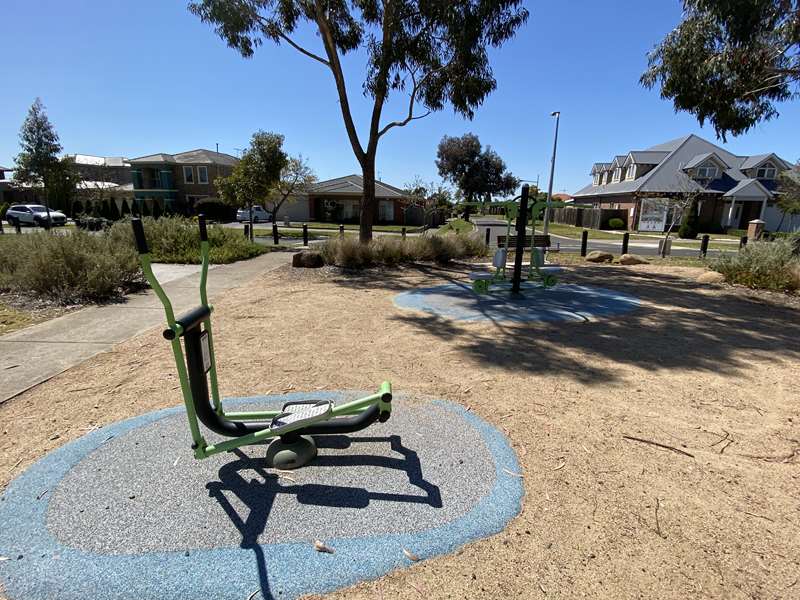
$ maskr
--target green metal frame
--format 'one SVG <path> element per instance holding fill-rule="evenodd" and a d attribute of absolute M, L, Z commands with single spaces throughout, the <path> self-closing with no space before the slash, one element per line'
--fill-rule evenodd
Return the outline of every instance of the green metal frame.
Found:
<path fill-rule="evenodd" d="M 171 301 L 153 273 L 150 253 L 139 254 L 142 269 L 145 277 L 164 307 L 167 325 L 175 334 L 171 340 L 171 344 L 193 443 L 195 457 L 200 459 L 247 445 L 259 443 L 297 430 L 301 430 L 308 424 L 300 422 L 296 427 L 283 428 L 278 434 L 267 427 L 261 430 L 214 444 L 208 444 L 202 434 L 194 405 L 187 367 L 181 340 L 183 328 L 176 320 Z M 243 421 L 267 421 L 283 412 L 279 410 L 236 412 L 225 412 L 219 392 L 210 315 L 214 308 L 208 304 L 207 291 L 207 281 L 209 261 L 209 242 L 201 241 L 201 252 L 200 299 L 202 306 L 209 309 L 209 316 L 203 322 L 203 330 L 207 333 L 210 359 L 210 367 L 208 371 L 212 404 L 215 411 L 221 418 L 232 422 Z M 382 414 L 391 413 L 391 403 L 384 400 L 385 395 L 391 395 L 391 383 L 384 380 L 377 393 L 336 406 L 332 409 L 331 418 L 356 415 L 377 404 Z"/>

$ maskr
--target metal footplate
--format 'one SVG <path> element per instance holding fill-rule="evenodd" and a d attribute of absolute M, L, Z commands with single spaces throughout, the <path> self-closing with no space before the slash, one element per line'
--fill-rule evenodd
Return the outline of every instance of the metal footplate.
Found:
<path fill-rule="evenodd" d="M 279 434 L 300 429 L 310 424 L 331 419 L 334 402 L 326 399 L 321 401 L 288 403 L 283 406 L 282 412 L 274 417 L 270 424 L 270 431 Z"/>

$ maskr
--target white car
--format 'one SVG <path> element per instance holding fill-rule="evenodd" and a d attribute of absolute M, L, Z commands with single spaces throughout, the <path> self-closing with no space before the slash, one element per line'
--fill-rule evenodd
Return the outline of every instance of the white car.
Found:
<path fill-rule="evenodd" d="M 42 205 L 29 204 L 25 205 L 12 205 L 7 211 L 5 216 L 6 220 L 11 226 L 22 225 L 29 225 L 45 227 L 47 223 L 47 208 Z M 62 212 L 50 209 L 50 221 L 53 226 L 61 226 L 66 225 L 67 217 Z"/>
<path fill-rule="evenodd" d="M 264 222 L 269 222 L 271 219 L 270 215 L 261 205 L 252 205 L 253 223 Z M 250 218 L 247 207 L 238 209 L 236 218 L 238 222 L 250 222 Z"/>

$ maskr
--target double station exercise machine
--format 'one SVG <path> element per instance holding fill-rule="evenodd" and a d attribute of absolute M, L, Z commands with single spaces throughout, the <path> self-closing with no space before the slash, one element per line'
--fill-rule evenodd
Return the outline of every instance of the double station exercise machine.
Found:
<path fill-rule="evenodd" d="M 163 305 L 168 325 L 162 334 L 171 344 L 189 424 L 195 458 L 200 459 L 247 445 L 269 443 L 265 456 L 269 466 L 282 469 L 299 468 L 313 459 L 318 451 L 311 436 L 353 433 L 364 429 L 377 421 L 386 422 L 391 416 L 392 391 L 390 382 L 383 382 L 377 393 L 338 405 L 331 400 L 290 401 L 284 404 L 280 410 L 225 412 L 219 393 L 211 324 L 212 307 L 208 303 L 206 286 L 209 262 L 209 245 L 205 216 L 199 215 L 201 269 L 200 284 L 200 305 L 176 318 L 170 300 L 154 275 L 143 225 L 140 219 L 132 219 L 133 231 L 144 275 Z M 209 430 L 229 439 L 209 444 L 201 433 L 200 422 Z"/>
<path fill-rule="evenodd" d="M 531 255 L 527 272 L 527 280 L 539 280 L 544 289 L 557 285 L 557 280 L 555 276 L 544 271 L 545 264 L 543 248 L 536 247 L 536 222 L 541 211 L 547 207 L 553 208 L 566 206 L 565 202 L 557 201 L 539 201 L 528 207 L 529 187 L 526 183 L 522 188 L 522 194 L 514 199 L 503 204 L 504 214 L 507 226 L 504 247 L 498 247 L 493 257 L 492 265 L 495 269 L 494 273 L 470 273 L 473 290 L 480 295 L 488 293 L 492 284 L 507 282 L 506 264 L 508 257 L 508 246 L 515 241 L 515 266 L 512 275 L 512 283 L 515 292 L 519 293 L 519 285 L 522 275 L 522 256 L 525 248 L 530 245 Z M 516 237 L 511 236 L 511 227 L 515 220 Z M 531 235 L 527 236 L 528 223 L 530 220 Z M 530 244 L 526 243 L 530 238 Z"/>

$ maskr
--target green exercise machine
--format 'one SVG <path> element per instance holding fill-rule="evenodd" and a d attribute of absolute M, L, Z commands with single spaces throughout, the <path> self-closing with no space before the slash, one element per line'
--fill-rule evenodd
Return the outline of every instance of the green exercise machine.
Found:
<path fill-rule="evenodd" d="M 516 220 L 518 229 L 520 222 L 524 223 L 523 231 L 527 232 L 528 223 L 530 219 L 532 249 L 531 250 L 531 259 L 528 266 L 527 278 L 529 281 L 538 280 L 545 289 L 557 285 L 557 278 L 552 274 L 544 271 L 545 259 L 543 250 L 532 245 L 536 237 L 536 221 L 540 211 L 549 205 L 546 201 L 535 202 L 529 209 L 525 209 L 525 215 L 520 215 L 520 206 L 522 202 L 522 195 L 504 204 L 505 219 L 507 224 L 505 247 L 498 247 L 493 258 L 492 265 L 495 270 L 494 273 L 477 273 L 471 274 L 473 290 L 480 295 L 488 293 L 492 284 L 503 282 L 507 282 L 506 266 L 508 255 L 508 247 L 511 236 L 512 223 Z M 567 206 L 564 202 L 557 201 L 550 201 L 550 208 Z M 523 185 L 523 191 L 527 191 Z M 524 237 L 522 246 L 524 249 Z M 520 216 L 524 217 L 521 221 Z"/>
<path fill-rule="evenodd" d="M 226 412 L 219 393 L 211 324 L 212 307 L 208 302 L 206 286 L 209 262 L 209 245 L 205 217 L 199 215 L 201 270 L 199 292 L 201 305 L 175 318 L 171 302 L 152 271 L 151 260 L 142 222 L 139 218 L 131 221 L 143 273 L 163 305 L 167 324 L 162 336 L 171 343 L 191 433 L 194 456 L 200 459 L 247 445 L 269 443 L 266 453 L 268 466 L 285 469 L 301 467 L 313 459 L 317 452 L 312 436 L 352 433 L 363 429 L 376 422 L 386 422 L 391 416 L 392 391 L 390 382 L 383 382 L 375 394 L 337 405 L 331 400 L 304 400 L 287 402 L 278 410 L 239 412 Z M 228 439 L 208 444 L 199 425 Z"/>

